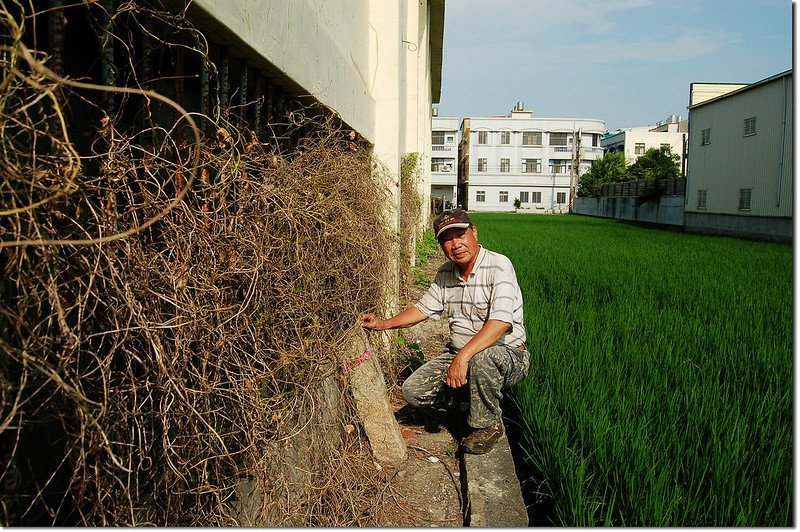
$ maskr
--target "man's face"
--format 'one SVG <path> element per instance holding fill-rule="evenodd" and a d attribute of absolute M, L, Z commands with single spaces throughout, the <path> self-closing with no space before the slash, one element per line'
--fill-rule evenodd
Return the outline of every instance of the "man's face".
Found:
<path fill-rule="evenodd" d="M 479 251 L 479 246 L 477 238 L 477 228 L 471 227 L 466 229 L 458 228 L 448 229 L 440 235 L 439 242 L 447 258 L 464 270 L 470 263 L 476 259 Z"/>

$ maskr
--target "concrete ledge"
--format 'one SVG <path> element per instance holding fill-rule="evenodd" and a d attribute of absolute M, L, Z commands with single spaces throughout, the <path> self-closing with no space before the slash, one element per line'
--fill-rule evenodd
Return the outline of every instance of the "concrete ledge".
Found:
<path fill-rule="evenodd" d="M 467 506 L 465 521 L 469 527 L 527 527 L 529 522 L 527 513 L 507 436 L 504 434 L 489 453 L 482 455 L 463 454 L 461 462 L 463 483 Z"/>

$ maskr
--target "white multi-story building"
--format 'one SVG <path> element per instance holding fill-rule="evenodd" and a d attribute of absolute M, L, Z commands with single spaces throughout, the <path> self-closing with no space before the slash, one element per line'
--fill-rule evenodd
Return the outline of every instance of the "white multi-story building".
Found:
<path fill-rule="evenodd" d="M 668 146 L 673 154 L 679 155 L 680 159 L 679 163 L 683 174 L 685 174 L 686 147 L 686 141 L 688 137 L 688 121 L 682 120 L 680 116 L 673 115 L 655 125 L 619 129 L 605 134 L 601 139 L 601 145 L 605 153 L 612 152 L 619 152 L 624 154 L 627 164 L 631 165 L 649 149 Z"/>
<path fill-rule="evenodd" d="M 519 209 L 550 213 L 568 213 L 580 177 L 589 169 L 593 160 L 603 156 L 600 140 L 605 128 L 605 121 L 597 119 L 567 118 L 536 118 L 531 111 L 526 111 L 521 101 L 507 116 L 463 118 L 459 148 L 459 202 L 468 209 L 476 211 L 513 211 L 518 199 Z"/>
<path fill-rule="evenodd" d="M 457 138 L 460 119 L 456 117 L 443 117 L 433 116 L 432 121 L 431 158 L 431 197 L 437 204 L 441 203 L 444 208 L 455 207 L 458 203 L 457 190 L 458 178 L 457 173 L 458 147 Z"/>

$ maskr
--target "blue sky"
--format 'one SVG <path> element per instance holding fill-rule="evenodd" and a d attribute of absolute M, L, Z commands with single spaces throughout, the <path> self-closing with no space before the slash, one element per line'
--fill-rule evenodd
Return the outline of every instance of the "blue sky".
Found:
<path fill-rule="evenodd" d="M 605 120 L 607 129 L 653 124 L 674 114 L 686 117 L 690 82 L 754 82 L 792 68 L 792 3 L 787 0 L 447 0 L 445 6 L 445 29 L 441 97 L 438 116 L 482 116 L 507 114 L 519 99 L 539 117 L 595 118 Z"/>

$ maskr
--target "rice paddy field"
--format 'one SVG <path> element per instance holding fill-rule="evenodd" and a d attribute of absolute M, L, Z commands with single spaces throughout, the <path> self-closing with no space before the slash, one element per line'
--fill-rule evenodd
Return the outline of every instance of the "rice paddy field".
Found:
<path fill-rule="evenodd" d="M 524 455 L 535 474 L 522 487 L 548 502 L 549 523 L 561 526 L 793 526 L 792 246 L 644 228 L 614 221 L 573 215 L 560 216 L 475 213 L 481 244 L 511 257 L 524 295 L 527 344 L 532 357 L 529 377 L 512 392 L 523 434 Z"/>

